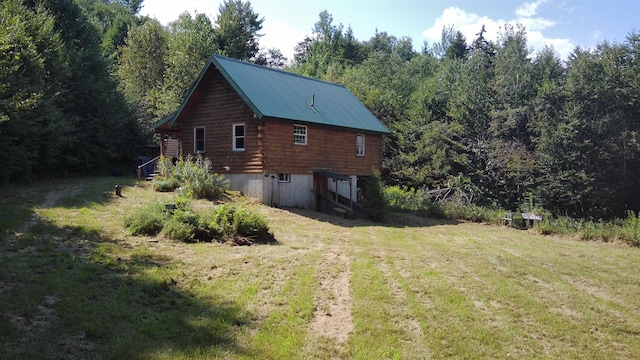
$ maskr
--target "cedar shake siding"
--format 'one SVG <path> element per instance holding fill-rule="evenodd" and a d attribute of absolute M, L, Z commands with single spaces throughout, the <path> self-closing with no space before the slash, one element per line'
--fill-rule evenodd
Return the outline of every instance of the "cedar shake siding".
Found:
<path fill-rule="evenodd" d="M 202 155 L 210 159 L 216 172 L 222 172 L 222 166 L 229 166 L 232 173 L 259 173 L 263 172 L 261 150 L 262 143 L 259 139 L 259 120 L 254 117 L 251 110 L 217 70 L 207 72 L 203 79 L 196 95 L 191 97 L 191 101 L 180 116 L 181 131 L 179 136 L 182 141 L 182 149 L 184 154 L 194 154 L 194 128 L 205 127 L 205 151 Z M 233 151 L 233 124 L 245 124 L 245 151 Z"/>
<path fill-rule="evenodd" d="M 265 145 L 264 166 L 266 173 L 302 174 L 313 174 L 313 170 L 329 170 L 336 173 L 349 175 L 366 176 L 371 174 L 372 166 L 380 170 L 382 163 L 382 135 L 359 133 L 353 130 L 307 125 L 307 145 L 294 144 L 293 135 L 294 123 L 290 122 L 270 120 L 266 122 L 264 126 Z M 365 134 L 365 156 L 356 156 L 356 143 L 358 134 Z"/>

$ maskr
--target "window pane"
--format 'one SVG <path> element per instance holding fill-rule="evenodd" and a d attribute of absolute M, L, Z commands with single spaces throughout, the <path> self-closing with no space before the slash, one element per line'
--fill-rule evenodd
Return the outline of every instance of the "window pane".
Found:
<path fill-rule="evenodd" d="M 358 136 L 357 134 L 356 149 L 356 154 L 359 156 L 364 156 L 365 136 L 361 134 L 359 134 Z"/>
<path fill-rule="evenodd" d="M 204 152 L 205 148 L 205 128 L 195 128 L 194 131 L 194 152 L 199 153 L 200 153 Z"/>
<path fill-rule="evenodd" d="M 244 124 L 234 124 L 233 127 L 233 150 L 244 150 L 245 146 L 245 128 Z"/>
<path fill-rule="evenodd" d="M 306 144 L 307 142 L 306 138 L 307 134 L 307 128 L 306 126 L 298 125 L 294 125 L 294 144 Z"/>
<path fill-rule="evenodd" d="M 278 174 L 278 182 L 283 183 L 289 183 L 291 181 L 290 174 Z"/>

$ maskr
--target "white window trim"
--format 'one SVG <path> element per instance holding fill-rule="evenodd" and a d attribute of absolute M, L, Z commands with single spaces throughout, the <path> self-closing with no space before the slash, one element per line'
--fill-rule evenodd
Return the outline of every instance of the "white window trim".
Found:
<path fill-rule="evenodd" d="M 364 134 L 357 134 L 356 139 L 356 155 L 359 156 L 365 156 L 365 148 L 366 138 Z M 362 144 L 359 144 L 357 140 L 361 138 L 362 140 Z M 360 151 L 361 148 L 361 153 Z"/>
<path fill-rule="evenodd" d="M 232 139 L 232 143 L 233 141 L 232 147 L 233 151 L 245 151 L 246 145 L 246 127 L 245 123 L 234 123 L 232 126 L 232 134 L 233 132 Z M 242 137 L 244 141 L 244 147 L 240 148 L 236 148 L 236 141 L 239 137 L 236 133 L 236 127 L 238 126 L 242 126 L 244 127 L 244 131 Z"/>
<path fill-rule="evenodd" d="M 278 174 L 278 183 L 290 183 L 291 181 L 291 175 L 289 174 Z"/>
<path fill-rule="evenodd" d="M 206 149 L 206 128 L 204 127 L 194 127 L 194 153 L 197 154 L 201 154 L 205 153 Z M 203 134 L 203 139 L 202 137 L 203 143 L 203 149 L 198 151 L 197 146 L 197 142 L 198 144 L 197 137 L 197 131 L 202 128 Z"/>
<path fill-rule="evenodd" d="M 293 141 L 294 145 L 307 145 L 308 141 L 308 128 L 306 125 L 302 125 L 294 124 L 293 133 L 294 140 Z M 304 134 L 296 134 L 296 128 L 303 128 L 304 130 Z M 305 142 L 296 142 L 296 136 L 303 137 L 304 141 Z"/>

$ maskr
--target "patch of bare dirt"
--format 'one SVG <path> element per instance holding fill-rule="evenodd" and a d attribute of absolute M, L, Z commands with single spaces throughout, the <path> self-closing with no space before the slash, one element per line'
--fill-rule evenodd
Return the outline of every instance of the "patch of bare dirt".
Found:
<path fill-rule="evenodd" d="M 351 260 L 349 256 L 343 252 L 343 248 L 338 245 L 334 245 L 328 249 L 319 265 L 316 277 L 320 285 L 321 290 L 316 299 L 315 313 L 309 327 L 310 332 L 317 336 L 332 339 L 339 345 L 344 344 L 347 340 L 350 333 L 354 331 L 354 324 L 352 316 L 352 300 L 350 291 L 351 273 L 350 266 Z"/>
<path fill-rule="evenodd" d="M 75 185 L 73 186 L 67 186 L 54 188 L 46 194 L 45 199 L 37 208 L 31 218 L 16 229 L 15 234 L 19 235 L 29 231 L 32 227 L 40 221 L 40 216 L 39 212 L 40 210 L 52 207 L 60 200 L 64 198 L 74 197 L 80 193 L 85 187 L 81 185 Z"/>

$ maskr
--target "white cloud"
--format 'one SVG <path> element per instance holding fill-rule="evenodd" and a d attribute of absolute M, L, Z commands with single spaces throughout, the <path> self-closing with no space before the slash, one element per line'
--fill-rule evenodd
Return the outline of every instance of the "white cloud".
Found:
<path fill-rule="evenodd" d="M 177 20 L 180 14 L 186 11 L 193 15 L 197 13 L 205 13 L 213 23 L 217 15 L 220 1 L 200 0 L 180 0 L 179 5 L 175 4 L 168 5 L 164 1 L 158 0 L 147 0 L 143 2 L 140 14 L 154 17 L 164 25 L 166 25 L 171 22 Z"/>
<path fill-rule="evenodd" d="M 308 32 L 295 28 L 284 22 L 280 21 L 272 22 L 265 20 L 263 27 L 260 33 L 265 35 L 259 38 L 259 44 L 263 50 L 274 48 L 280 49 L 282 53 L 289 61 L 293 61 L 294 50 L 295 46 L 304 39 Z"/>
<path fill-rule="evenodd" d="M 539 6 L 547 1 L 548 0 L 540 0 L 530 3 L 525 3 L 519 6 L 516 10 L 516 15 L 519 17 L 531 17 L 535 15 L 537 15 Z"/>
<path fill-rule="evenodd" d="M 501 27 L 507 24 L 513 25 L 522 24 L 527 32 L 527 44 L 535 51 L 541 50 L 545 45 L 552 46 L 562 59 L 566 59 L 575 46 L 568 38 L 547 38 L 543 31 L 556 25 L 554 21 L 534 16 L 538 14 L 540 5 L 548 0 L 539 0 L 531 3 L 526 3 L 516 8 L 514 18 L 510 20 L 496 19 L 468 12 L 456 7 L 447 7 L 430 28 L 423 31 L 423 38 L 433 44 L 440 42 L 443 27 L 453 26 L 464 35 L 470 45 L 476 38 L 483 25 L 486 31 L 484 37 L 489 40 L 496 41 Z"/>
<path fill-rule="evenodd" d="M 487 17 L 467 12 L 457 7 L 449 7 L 444 10 L 441 16 L 437 17 L 435 23 L 429 28 L 422 32 L 423 38 L 432 43 L 440 42 L 443 27 L 454 26 L 456 30 L 460 31 L 466 38 L 469 44 L 475 39 L 484 25 L 486 31 L 485 38 L 493 40 L 497 39 L 498 30 L 501 24 L 506 22 L 503 20 L 494 20 Z"/>

